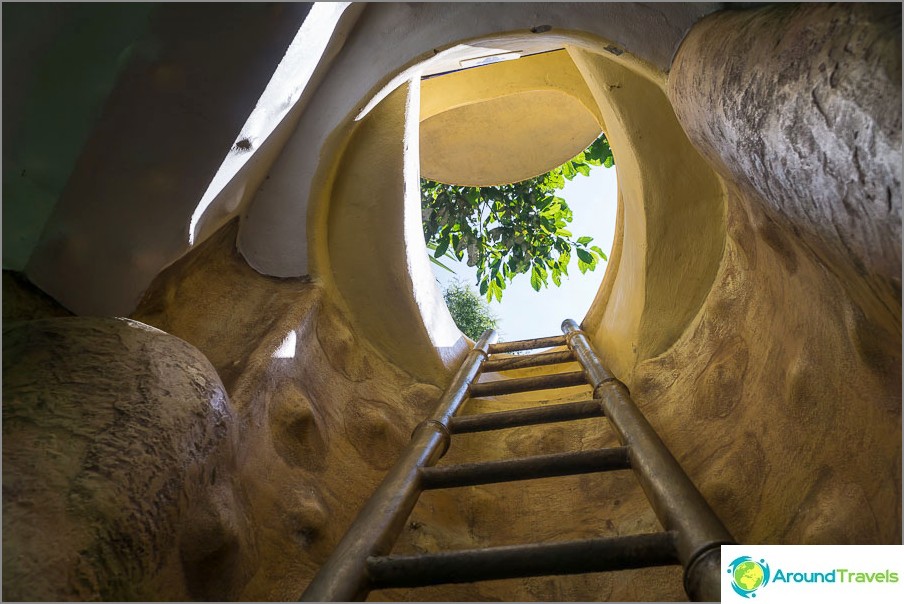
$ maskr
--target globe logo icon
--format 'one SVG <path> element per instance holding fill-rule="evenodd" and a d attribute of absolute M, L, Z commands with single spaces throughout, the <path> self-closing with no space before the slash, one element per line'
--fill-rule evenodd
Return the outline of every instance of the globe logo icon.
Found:
<path fill-rule="evenodd" d="M 732 578 L 731 584 L 735 592 L 739 595 L 746 598 L 751 598 L 756 597 L 755 591 L 768 584 L 770 577 L 770 572 L 769 565 L 763 560 L 756 561 L 748 556 L 742 556 L 737 558 L 729 564 L 727 572 Z"/>

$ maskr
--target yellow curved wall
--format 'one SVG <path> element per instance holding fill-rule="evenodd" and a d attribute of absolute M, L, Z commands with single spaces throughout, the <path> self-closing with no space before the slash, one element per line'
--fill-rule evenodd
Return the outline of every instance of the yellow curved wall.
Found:
<path fill-rule="evenodd" d="M 536 90 L 515 93 L 452 109 L 438 114 L 421 123 L 421 174 L 426 178 L 452 184 L 474 186 L 491 186 L 524 180 L 546 173 L 581 152 L 599 135 L 600 127 L 596 119 L 576 98 L 555 90 Z"/>
<path fill-rule="evenodd" d="M 560 165 L 584 149 L 604 128 L 599 106 L 567 52 L 563 49 L 490 65 L 432 77 L 422 82 L 421 125 L 421 174 L 426 178 L 459 185 L 489 186 L 524 180 L 544 173 Z"/>
<path fill-rule="evenodd" d="M 674 343 L 697 312 L 710 289 L 721 259 L 725 236 L 725 194 L 720 180 L 688 141 L 664 92 L 653 81 L 599 54 L 572 47 L 571 54 L 598 102 L 608 128 L 606 132 L 616 159 L 621 208 L 624 213 L 610 263 L 606 278 L 612 285 L 601 289 L 583 324 L 618 376 L 627 381 L 637 361 L 657 356 Z"/>
<path fill-rule="evenodd" d="M 581 116 L 530 147 L 552 168 L 575 153 L 561 154 L 565 145 L 548 144 L 549 140 L 567 141 L 580 138 L 585 118 L 601 117 L 617 160 L 619 183 L 619 225 L 605 280 L 583 324 L 614 372 L 628 382 L 637 362 L 664 352 L 691 322 L 712 284 L 724 246 L 724 193 L 720 181 L 691 146 L 677 122 L 663 90 L 661 73 L 637 60 L 602 53 L 583 37 L 565 52 L 553 52 L 424 80 L 419 113 L 422 145 L 437 144 L 424 133 L 444 134 L 432 124 L 456 127 L 444 137 L 456 140 L 459 175 L 478 167 L 467 141 L 481 139 L 489 122 L 507 124 L 514 98 L 533 102 L 545 98 Z M 318 276 L 335 286 L 364 335 L 407 371 L 440 384 L 446 379 L 465 348 L 466 340 L 449 338 L 447 312 L 430 277 L 410 275 L 424 253 L 416 236 L 401 227 L 408 208 L 419 208 L 419 194 L 404 177 L 404 157 L 417 153 L 417 141 L 406 139 L 404 86 L 381 101 L 374 110 L 345 129 L 350 141 L 335 161 L 325 158 L 324 165 L 340 166 L 321 189 L 323 204 L 310 229 Z M 496 184 L 518 180 L 521 161 L 514 146 L 511 153 L 480 161 L 493 167 Z M 532 122 L 514 123 L 506 143 L 532 139 Z M 409 136 L 413 138 L 414 120 L 409 116 Z M 530 102 L 516 106 L 529 113 Z M 440 339 L 435 332 L 439 328 L 448 330 Z M 494 93 L 493 81 L 504 83 Z M 469 119 L 455 119 L 468 110 Z"/>

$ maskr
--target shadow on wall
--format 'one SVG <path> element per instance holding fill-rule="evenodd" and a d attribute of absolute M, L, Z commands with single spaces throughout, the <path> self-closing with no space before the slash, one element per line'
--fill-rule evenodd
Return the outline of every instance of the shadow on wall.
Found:
<path fill-rule="evenodd" d="M 592 94 L 620 164 L 621 228 L 614 260 L 584 328 L 701 491 L 739 541 L 761 543 L 901 543 L 901 363 L 900 274 L 900 6 L 848 4 L 758 8 L 710 16 L 691 29 L 668 76 L 631 56 L 607 57 L 596 38 L 565 37 L 569 54 Z M 414 306 L 392 307 L 391 289 L 414 293 L 406 265 L 404 201 L 411 175 L 404 135 L 418 124 L 407 87 L 401 87 L 353 126 L 354 111 L 339 103 L 349 122 L 306 152 L 323 157 L 310 209 L 312 277 L 266 276 L 252 268 L 236 247 L 238 225 L 233 222 L 158 276 L 132 317 L 172 335 L 116 319 L 67 317 L 4 324 L 4 467 L 21 468 L 4 476 L 4 552 L 31 552 L 4 560 L 4 596 L 25 599 L 285 599 L 301 592 L 440 390 L 415 373 L 419 350 L 431 353 L 438 383 L 446 375 L 425 331 L 375 332 L 381 320 L 422 321 Z M 439 493 L 408 541 L 429 551 L 518 540 L 517 528 L 548 539 L 564 534 L 563 514 L 547 514 L 531 526 L 503 520 L 529 507 L 588 510 L 606 531 L 652 527 L 652 518 L 625 500 L 604 512 L 587 484 L 576 480 L 566 489 L 473 490 L 467 503 Z M 473 5 L 371 4 L 336 68 L 385 48 L 381 27 L 409 27 L 430 42 L 500 22 L 470 19 Z M 646 583 L 630 570 L 602 584 L 553 578 L 493 584 L 435 588 L 436 600 L 475 599 L 658 599 L 674 595 L 663 581 Z M 461 455 L 520 455 L 532 435 L 475 441 Z M 593 24 L 607 10 L 650 10 L 643 5 L 592 3 L 568 8 Z M 584 444 L 579 433 L 536 433 L 542 447 Z M 272 179 L 299 166 L 291 144 Z M 273 358 L 290 331 L 296 336 L 294 357 Z M 422 24 L 419 11 L 445 11 L 445 22 Z M 496 19 L 502 10 L 524 11 L 501 3 L 479 6 Z M 339 165 L 359 171 L 360 184 L 332 170 Z M 398 239 L 388 252 L 375 224 Z M 360 81 L 324 84 L 334 94 Z M 421 340 L 395 355 L 403 336 Z M 366 263 L 357 262 L 350 249 L 364 250 Z M 530 11 L 560 11 L 549 2 Z M 97 295 L 96 283 L 78 284 Z"/>
<path fill-rule="evenodd" d="M 515 101 L 529 94 L 531 100 L 570 99 L 567 104 L 592 122 L 574 121 L 567 130 L 549 135 L 550 144 L 519 151 L 518 141 L 530 133 L 532 119 L 525 120 L 500 143 L 513 151 L 499 157 L 492 165 L 492 179 L 510 181 L 525 174 L 525 161 L 533 161 L 539 174 L 569 158 L 586 132 L 605 130 L 619 162 L 619 186 L 622 218 L 604 285 L 589 312 L 593 338 L 622 376 L 630 372 L 637 358 L 666 350 L 697 312 L 715 276 L 724 243 L 724 194 L 719 180 L 687 140 L 652 69 L 635 58 L 603 51 L 604 42 L 575 37 L 566 50 L 507 62 L 425 81 L 422 108 L 417 112 L 417 85 L 403 86 L 388 95 L 348 131 L 349 140 L 336 160 L 324 163 L 343 166 L 322 189 L 314 216 L 328 215 L 311 236 L 328 244 L 313 243 L 315 274 L 336 287 L 361 333 L 405 369 L 433 382 L 448 374 L 465 352 L 460 343 L 445 349 L 440 334 L 455 333 L 424 255 L 420 225 L 419 173 L 409 165 L 422 162 L 417 143 L 424 136 L 412 112 L 428 123 L 444 118 L 449 132 L 425 148 L 426 153 L 437 146 L 459 157 L 460 178 L 474 171 L 474 153 L 460 141 L 482 139 L 481 124 L 507 121 L 507 111 L 533 111 Z M 550 38 L 549 45 L 562 45 L 562 33 Z M 504 43 L 515 45 L 523 39 L 511 34 Z M 456 121 L 455 116 L 466 110 L 471 119 Z M 552 65 L 557 77 L 547 77 Z M 529 38 L 535 45 L 542 35 Z"/>

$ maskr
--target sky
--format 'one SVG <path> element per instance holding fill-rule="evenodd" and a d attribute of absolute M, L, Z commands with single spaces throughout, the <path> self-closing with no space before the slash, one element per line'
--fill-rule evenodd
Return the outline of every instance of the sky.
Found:
<path fill-rule="evenodd" d="M 518 276 L 504 289 L 501 303 L 494 301 L 488 305 L 499 321 L 499 341 L 509 341 L 561 334 L 561 322 L 568 317 L 581 323 L 601 283 L 607 263 L 601 261 L 595 271 L 581 274 L 577 267 L 577 258 L 574 254 L 568 269 L 570 276 L 563 278 L 561 288 L 551 283 L 536 293 L 530 285 L 528 274 Z M 595 238 L 591 245 L 598 245 L 609 255 L 614 235 L 617 199 L 616 167 L 610 169 L 600 166 L 591 168 L 590 177 L 577 176 L 556 195 L 565 199 L 573 210 L 574 220 L 568 228 L 576 238 L 586 235 Z M 470 284 L 476 293 L 476 268 L 467 266 L 465 262 L 453 262 L 443 257 L 442 262 L 456 271 L 454 275 L 431 263 L 441 289 L 457 278 Z"/>

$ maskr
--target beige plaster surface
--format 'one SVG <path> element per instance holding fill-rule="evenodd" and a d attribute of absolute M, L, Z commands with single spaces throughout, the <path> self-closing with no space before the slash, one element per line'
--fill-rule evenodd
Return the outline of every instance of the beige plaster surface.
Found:
<path fill-rule="evenodd" d="M 342 174 L 337 174 L 332 188 L 327 190 L 330 197 L 328 222 L 316 236 L 314 246 L 322 250 L 316 259 L 324 266 L 318 271 L 323 282 L 348 306 L 358 330 L 389 357 L 412 373 L 435 383 L 442 383 L 467 350 L 468 343 L 455 326 L 438 290 L 428 263 L 420 220 L 420 196 L 417 160 L 418 89 L 406 86 L 395 91 L 356 127 L 341 158 Z"/>
<path fill-rule="evenodd" d="M 549 171 L 575 156 L 585 148 L 599 135 L 600 127 L 593 115 L 575 97 L 553 90 L 540 90 L 512 94 L 438 113 L 421 124 L 421 172 L 424 177 L 446 183 L 474 186 L 490 186 L 525 180 Z"/>
<path fill-rule="evenodd" d="M 565 49 L 560 49 L 527 56 L 514 60 L 454 72 L 424 79 L 422 86 L 421 121 L 425 121 L 440 113 L 464 106 L 518 93 L 554 89 L 575 98 L 602 123 L 602 116 L 590 90 Z"/>
<path fill-rule="evenodd" d="M 685 137 L 666 96 L 651 76 L 630 70 L 602 56 L 576 48 L 569 50 L 601 108 L 617 167 L 621 219 L 605 278 L 606 283 L 589 309 L 585 323 L 592 340 L 616 374 L 628 378 L 636 360 L 660 354 L 672 344 L 699 309 L 719 265 L 724 239 L 724 196 L 721 182 Z"/>
<path fill-rule="evenodd" d="M 558 50 L 477 68 L 467 69 L 425 79 L 421 85 L 422 94 L 420 135 L 421 143 L 420 164 L 421 176 L 442 182 L 463 185 L 486 186 L 521 181 L 546 172 L 560 165 L 581 151 L 599 135 L 602 121 L 598 106 L 579 72 L 565 50 Z"/>
<path fill-rule="evenodd" d="M 152 474 L 169 477 L 193 497 L 158 524 L 136 504 L 134 516 L 150 523 L 123 539 L 148 538 L 150 558 L 134 557 L 137 594 L 164 599 L 296 599 L 435 400 L 448 373 L 433 343 L 410 271 L 412 168 L 418 141 L 407 137 L 422 115 L 403 86 L 357 123 L 349 120 L 307 151 L 321 158 L 311 190 L 309 237 L 313 274 L 291 278 L 262 276 L 237 248 L 238 225 L 233 221 L 157 277 L 132 317 L 191 343 L 158 333 L 122 342 L 103 320 L 57 319 L 16 323 L 3 344 L 28 349 L 36 332 L 51 333 L 60 320 L 92 328 L 92 338 L 75 338 L 71 356 L 43 362 L 52 346 L 32 348 L 33 361 L 4 372 L 4 438 L 22 438 L 22 479 L 34 487 L 50 475 L 46 515 L 67 539 L 95 526 L 118 528 L 120 516 L 107 516 L 110 493 L 140 493 L 135 481 Z M 601 290 L 583 323 L 597 348 L 734 536 L 742 543 L 901 543 L 901 358 L 900 297 L 870 250 L 860 249 L 862 275 L 829 252 L 840 241 L 857 242 L 860 231 L 834 221 L 836 233 L 826 240 L 798 213 L 806 200 L 771 169 L 753 186 L 739 176 L 730 135 L 747 117 L 700 110 L 730 101 L 769 121 L 785 110 L 757 92 L 712 95 L 712 83 L 722 77 L 706 43 L 683 46 L 670 76 L 626 55 L 609 59 L 602 42 L 562 36 L 602 115 L 618 163 L 620 198 L 616 243 Z M 658 526 L 630 476 L 613 474 L 454 490 L 426 494 L 406 526 L 397 552 L 428 551 L 652 531 Z M 375 593 L 372 599 L 481 600 L 680 600 L 680 569 L 529 579 Z M 207 399 L 169 386 L 197 373 L 153 344 L 164 339 L 199 363 L 211 361 L 202 378 L 226 391 L 232 411 L 235 448 L 207 456 L 229 489 L 218 490 L 171 463 L 168 425 L 147 421 L 142 409 L 175 409 L 173 418 Z M 37 399 L 64 410 L 70 430 L 82 435 L 66 447 L 98 447 L 135 428 L 142 444 L 161 442 L 166 452 L 141 456 L 156 472 L 122 474 L 117 450 L 98 458 L 116 472 L 81 518 L 63 516 L 65 483 L 84 458 L 79 451 L 49 448 L 58 418 L 39 405 L 24 406 L 51 421 L 44 429 L 17 428 L 6 419 L 9 375 Z M 614 443 L 604 421 L 588 421 L 457 438 L 443 464 L 597 447 Z M 800 25 L 830 23 L 832 43 L 878 27 L 850 17 L 858 7 L 795 7 Z M 845 68 L 865 79 L 895 39 L 887 31 L 858 51 Z M 842 178 L 849 197 L 863 200 L 876 182 L 891 187 L 866 153 L 857 171 L 870 179 Z M 35 508 L 8 488 L 4 479 L 4 524 L 32 520 Z M 894 261 L 893 216 L 900 215 L 901 197 L 894 194 L 874 248 Z M 795 147 L 819 178 L 832 176 L 843 155 L 820 159 L 819 150 Z M 788 156 L 787 140 L 765 133 L 752 163 Z M 770 33 L 788 23 L 768 6 L 743 14 Z M 725 39 L 739 30 L 734 18 L 719 19 L 690 34 Z M 531 403 L 527 396 L 471 401 L 465 413 Z M 96 581 L 113 599 L 133 596 L 107 567 Z M 745 42 L 718 55 L 726 69 L 748 57 Z M 790 104 L 808 119 L 821 111 L 805 93 Z M 538 398 L 540 403 L 586 397 L 577 389 Z M 81 413 L 77 402 L 98 396 L 97 415 Z M 819 73 L 815 50 L 794 67 Z M 211 442 L 202 429 L 189 432 L 188 444 Z M 65 574 L 85 569 L 72 563 L 53 575 L 70 586 Z M 186 511 L 194 500 L 213 513 L 197 517 Z M 155 555 L 166 562 L 156 574 L 144 564 Z M 129 389 L 127 396 L 108 395 L 110 381 Z M 296 139 L 281 168 L 287 171 L 301 142 Z M 807 91 L 808 80 L 799 74 L 787 86 Z M 106 430 L 106 416 L 118 418 L 123 432 Z M 38 467 L 27 465 L 31 449 L 43 452 Z M 24 363 L 25 354 L 4 355 L 4 363 Z M 830 220 L 843 200 L 829 197 Z M 122 379 L 110 380 L 111 366 L 121 368 Z M 411 27 L 425 9 L 413 6 Z M 863 119 L 887 119 L 868 110 Z M 222 507 L 202 504 L 210 496 Z M 873 91 L 887 100 L 887 87 Z"/>
<path fill-rule="evenodd" d="M 465 59 L 455 50 L 464 43 L 473 47 L 473 56 L 482 56 L 487 50 L 522 50 L 528 46 L 532 52 L 561 49 L 574 44 L 609 54 L 617 63 L 654 65 L 659 73 L 667 68 L 672 55 L 687 29 L 702 16 L 720 7 L 715 3 L 666 4 L 659 6 L 634 3 L 369 3 L 335 61 L 330 76 L 326 77 L 270 170 L 260 190 L 250 188 L 243 193 L 239 247 L 251 266 L 262 273 L 277 276 L 298 276 L 315 272 L 318 265 L 310 242 L 316 237 L 324 178 L 333 168 L 349 132 L 350 122 L 391 81 L 394 89 L 408 79 L 395 80 L 396 76 L 448 52 Z M 535 34 L 529 30 L 538 25 L 551 25 L 551 30 Z M 296 236 L 306 228 L 298 226 L 307 219 L 308 239 Z"/>
<path fill-rule="evenodd" d="M 592 338 L 615 370 L 627 376 L 637 359 L 662 352 L 673 342 L 696 313 L 716 272 L 724 240 L 724 204 L 722 184 L 685 137 L 664 94 L 662 75 L 640 60 L 614 57 L 600 48 L 602 42 L 576 37 L 567 52 L 560 51 L 492 65 L 482 76 L 477 68 L 426 80 L 421 93 L 428 119 L 405 126 L 407 84 L 391 93 L 360 121 L 336 131 L 326 152 L 337 158 L 329 171 L 324 170 L 310 218 L 310 251 L 314 274 L 329 286 L 334 282 L 354 321 L 370 340 L 407 370 L 437 382 L 461 357 L 465 340 L 455 340 L 439 294 L 423 264 L 420 236 L 402 226 L 419 208 L 419 192 L 408 189 L 417 178 L 405 161 L 447 154 L 451 161 L 442 162 L 451 180 L 462 184 L 474 172 L 504 183 L 526 176 L 525 159 L 550 167 L 574 154 L 597 134 L 591 113 L 602 115 L 619 169 L 621 219 L 607 283 L 589 311 Z M 516 119 L 539 110 L 551 131 L 544 144 L 537 144 L 532 120 Z M 450 96 L 449 87 L 460 79 L 464 91 Z M 481 145 L 494 132 L 502 132 L 490 147 Z M 563 151 L 583 134 L 589 132 L 589 139 Z M 414 139 L 420 127 L 421 154 L 416 152 Z M 556 66 L 561 73 L 554 78 L 545 75 Z M 498 91 L 490 86 L 497 80 L 504 83 Z M 583 109 L 593 100 L 594 112 Z"/>
<path fill-rule="evenodd" d="M 354 328 L 324 288 L 308 279 L 280 279 L 262 276 L 247 265 L 235 248 L 236 222 L 227 225 L 190 255 L 160 275 L 133 316 L 185 339 L 207 355 L 219 373 L 236 413 L 241 450 L 234 478 L 242 488 L 242 525 L 253 529 L 250 538 L 239 544 L 243 582 L 221 600 L 297 600 L 318 566 L 326 559 L 354 514 L 391 465 L 418 421 L 427 414 L 441 392 L 436 386 L 421 382 L 385 360 Z M 210 561 L 211 574 L 227 570 Z M 294 347 L 287 350 L 282 345 L 293 334 Z"/>

